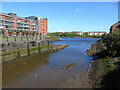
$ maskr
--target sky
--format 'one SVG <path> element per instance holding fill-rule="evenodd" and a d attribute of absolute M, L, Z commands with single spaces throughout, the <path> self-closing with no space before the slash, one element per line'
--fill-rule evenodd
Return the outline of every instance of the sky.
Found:
<path fill-rule="evenodd" d="M 93 31 L 104 31 L 109 32 L 110 26 L 117 22 L 118 20 L 118 2 L 2 2 L 2 12 L 5 13 L 15 13 L 19 16 L 23 17 L 32 16 L 43 17 L 48 18 L 48 32 L 63 32 L 80 31 L 86 32 Z"/>

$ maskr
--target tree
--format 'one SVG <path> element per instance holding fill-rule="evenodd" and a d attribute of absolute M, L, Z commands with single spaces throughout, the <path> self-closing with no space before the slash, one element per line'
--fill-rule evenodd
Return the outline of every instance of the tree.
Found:
<path fill-rule="evenodd" d="M 88 32 L 84 32 L 86 33 L 83 33 L 83 35 L 88 35 Z"/>
<path fill-rule="evenodd" d="M 25 33 L 27 37 L 29 33 L 28 32 L 27 30 Z"/>
<path fill-rule="evenodd" d="M 8 32 L 9 36 L 12 36 L 10 35 L 14 32 L 9 30 Z"/>
<path fill-rule="evenodd" d="M 25 35 L 25 31 L 23 31 L 22 33 L 23 37 Z"/>
<path fill-rule="evenodd" d="M 4 36 L 5 31 L 3 30 L 1 31 Z"/>
<path fill-rule="evenodd" d="M 32 36 L 35 36 L 35 32 L 32 32 Z"/>
<path fill-rule="evenodd" d="M 18 29 L 16 32 L 17 37 L 19 35 L 20 31 Z"/>
<path fill-rule="evenodd" d="M 38 31 L 36 34 L 37 35 L 39 35 Z"/>

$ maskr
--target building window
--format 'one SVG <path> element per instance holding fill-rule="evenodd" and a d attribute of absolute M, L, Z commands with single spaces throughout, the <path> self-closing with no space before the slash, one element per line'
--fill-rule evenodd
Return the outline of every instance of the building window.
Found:
<path fill-rule="evenodd" d="M 11 20 L 11 18 L 9 17 L 5 17 L 5 20 Z"/>
<path fill-rule="evenodd" d="M 44 21 L 43 22 L 44 24 Z"/>
<path fill-rule="evenodd" d="M 44 29 L 43 30 L 44 32 Z"/>
<path fill-rule="evenodd" d="M 23 21 L 26 23 L 27 23 L 27 21 Z"/>
<path fill-rule="evenodd" d="M 42 21 L 39 22 L 42 23 Z"/>
<path fill-rule="evenodd" d="M 0 18 L 1 19 L 2 19 L 1 15 Z"/>
<path fill-rule="evenodd" d="M 3 21 L 0 21 L 0 23 L 3 23 Z"/>
<path fill-rule="evenodd" d="M 0 28 L 3 28 L 2 24 L 1 26 L 0 24 Z"/>
<path fill-rule="evenodd" d="M 44 32 L 43 31 L 43 33 L 44 33 Z"/>
<path fill-rule="evenodd" d="M 21 20 L 18 20 L 18 22 L 21 22 Z"/>
<path fill-rule="evenodd" d="M 34 25 L 35 25 L 35 23 L 31 24 Z"/>

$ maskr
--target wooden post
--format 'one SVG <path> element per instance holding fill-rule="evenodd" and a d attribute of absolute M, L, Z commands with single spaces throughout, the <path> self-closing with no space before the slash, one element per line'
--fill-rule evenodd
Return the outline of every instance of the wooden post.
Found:
<path fill-rule="evenodd" d="M 27 40 L 28 42 L 28 38 L 27 36 Z"/>
<path fill-rule="evenodd" d="M 14 37 L 15 39 L 16 42 L 16 37 Z"/>
<path fill-rule="evenodd" d="M 20 53 L 18 48 L 17 47 L 18 52 L 17 53 L 17 58 L 21 57 L 20 56 Z"/>
<path fill-rule="evenodd" d="M 40 43 L 41 42 L 38 42 L 39 46 L 39 54 L 41 52 Z"/>
<path fill-rule="evenodd" d="M 21 41 L 23 41 L 23 37 L 21 37 Z"/>
<path fill-rule="evenodd" d="M 49 46 L 49 40 L 47 40 L 48 44 L 48 48 Z"/>
<path fill-rule="evenodd" d="M 8 41 L 8 35 L 7 37 L 7 43 Z"/>
<path fill-rule="evenodd" d="M 29 41 L 27 44 L 27 54 L 29 57 L 30 53 L 29 46 Z"/>

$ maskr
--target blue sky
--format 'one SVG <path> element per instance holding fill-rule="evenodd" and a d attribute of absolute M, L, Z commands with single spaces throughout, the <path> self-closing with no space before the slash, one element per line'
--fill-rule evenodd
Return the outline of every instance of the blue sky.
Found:
<path fill-rule="evenodd" d="M 8 13 L 10 12 L 15 13 L 19 16 L 23 17 L 30 16 L 44 17 L 48 18 L 48 32 L 56 32 L 67 31 L 65 32 L 74 31 L 84 31 L 82 32 L 91 31 L 104 31 L 109 32 L 109 30 L 110 26 L 118 21 L 118 3 L 116 2 L 2 2 L 2 12 L 4 13 Z"/>

